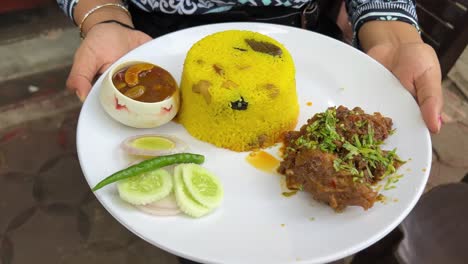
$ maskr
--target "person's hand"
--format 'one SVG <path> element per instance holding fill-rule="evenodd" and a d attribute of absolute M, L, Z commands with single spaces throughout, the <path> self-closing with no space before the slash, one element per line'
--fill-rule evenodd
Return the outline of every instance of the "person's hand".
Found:
<path fill-rule="evenodd" d="M 370 49 L 367 53 L 383 65 L 395 75 L 406 89 L 415 97 L 419 105 L 425 122 L 430 131 L 433 133 L 439 132 L 441 124 L 441 119 L 440 115 L 442 107 L 441 74 L 438 59 L 434 50 L 429 45 L 422 43 L 407 43 L 396 46 L 389 44 L 377 45 Z"/>
<path fill-rule="evenodd" d="M 91 89 L 93 81 L 96 79 L 97 75 L 101 74 L 113 63 L 118 59 L 133 49 L 151 40 L 151 37 L 140 31 L 128 29 L 117 24 L 113 23 L 95 25 L 87 34 L 80 46 L 75 53 L 74 62 L 66 84 L 67 88 L 75 92 L 82 102 L 84 101 Z"/>
<path fill-rule="evenodd" d="M 360 38 L 365 51 L 370 56 L 378 61 L 395 75 L 399 79 L 401 83 L 416 99 L 427 127 L 433 133 L 439 133 L 442 124 L 441 113 L 443 104 L 443 100 L 441 84 L 441 74 L 440 65 L 436 53 L 432 47 L 424 43 L 413 26 L 402 22 L 375 21 L 364 24 L 360 33 Z"/>

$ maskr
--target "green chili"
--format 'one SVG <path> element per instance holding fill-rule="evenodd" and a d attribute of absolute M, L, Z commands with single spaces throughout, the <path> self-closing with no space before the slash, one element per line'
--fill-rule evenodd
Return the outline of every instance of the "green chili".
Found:
<path fill-rule="evenodd" d="M 186 163 L 191 163 L 202 164 L 205 159 L 203 155 L 188 153 L 180 153 L 176 154 L 155 157 L 141 162 L 119 171 L 111 175 L 104 179 L 95 186 L 92 190 L 93 192 L 111 183 L 131 177 L 135 176 L 167 166 L 175 164 Z"/>

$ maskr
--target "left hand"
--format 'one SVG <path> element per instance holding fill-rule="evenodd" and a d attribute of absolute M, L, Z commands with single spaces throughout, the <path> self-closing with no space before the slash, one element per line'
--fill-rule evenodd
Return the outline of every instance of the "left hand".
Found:
<path fill-rule="evenodd" d="M 435 51 L 428 45 L 424 43 L 406 43 L 396 46 L 388 45 L 377 45 L 370 49 L 367 54 L 377 60 L 395 75 L 406 89 L 416 98 L 423 116 L 423 118 L 427 126 L 432 133 L 438 133 L 440 129 L 441 123 L 440 115 L 442 107 L 441 72 L 439 63 Z"/>
<path fill-rule="evenodd" d="M 427 127 L 433 133 L 439 133 L 441 126 L 441 114 L 443 102 L 441 83 L 441 74 L 440 65 L 436 54 L 432 47 L 424 43 L 415 29 L 410 25 L 405 23 L 395 22 L 399 24 L 385 24 L 379 21 L 367 28 L 366 29 L 364 24 L 360 37 L 363 42 L 367 54 L 377 60 L 395 75 L 399 79 L 401 83 L 416 99 Z"/>

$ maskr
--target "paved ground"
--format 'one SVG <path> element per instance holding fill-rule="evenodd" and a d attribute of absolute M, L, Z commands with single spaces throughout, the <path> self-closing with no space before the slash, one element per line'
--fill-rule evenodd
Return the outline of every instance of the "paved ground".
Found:
<path fill-rule="evenodd" d="M 464 175 L 468 173 L 468 48 L 467 48 L 451 71 L 448 77 L 443 83 L 445 100 L 443 116 L 444 124 L 440 134 L 432 136 L 433 148 L 433 162 L 429 181 L 427 189 L 445 183 L 460 181 Z"/>
<path fill-rule="evenodd" d="M 54 1 L 51 5 L 48 5 L 41 8 L 23 12 L 2 14 L 0 16 L 0 52 L 1 56 L 0 65 L 0 82 L 7 80 L 20 78 L 24 76 L 29 76 L 32 74 L 45 72 L 54 69 L 60 69 L 69 65 L 73 58 L 74 51 L 79 46 L 79 35 L 77 30 L 73 25 L 63 14 Z"/>
<path fill-rule="evenodd" d="M 104 209 L 91 192 L 82 174 L 77 157 L 75 141 L 76 127 L 81 104 L 73 94 L 58 91 L 45 95 L 34 95 L 26 101 L 6 105 L 0 109 L 0 126 L 9 126 L 0 130 L 0 264 L 57 263 L 69 264 L 76 263 L 154 264 L 179 263 L 176 257 L 145 242 L 131 233 L 121 225 Z"/>
<path fill-rule="evenodd" d="M 9 45 L 30 52 L 32 43 L 49 48 L 55 52 L 43 53 L 56 59 L 51 67 L 42 68 L 39 74 L 35 74 L 35 69 L 47 61 L 38 55 L 36 60 L 15 62 L 16 72 L 0 75 L 0 138 L 0 264 L 47 263 L 178 263 L 175 257 L 144 242 L 127 231 L 106 212 L 90 192 L 81 172 L 76 155 L 75 136 L 77 120 L 81 104 L 76 97 L 64 90 L 64 84 L 69 68 L 73 48 L 77 46 L 75 30 L 63 25 L 50 31 L 50 26 L 39 38 L 20 40 L 12 32 L 0 27 L 0 32 L 5 32 L 16 41 L 0 42 L 0 58 L 11 58 L 11 49 L 1 49 Z M 432 137 L 434 158 L 427 190 L 441 184 L 460 181 L 468 170 L 468 48 L 444 82 L 445 105 L 443 118 L 445 123 L 440 134 Z M 0 68 L 8 69 L 8 59 L 0 60 Z M 68 39 L 68 44 L 61 46 L 57 44 L 64 38 Z"/>

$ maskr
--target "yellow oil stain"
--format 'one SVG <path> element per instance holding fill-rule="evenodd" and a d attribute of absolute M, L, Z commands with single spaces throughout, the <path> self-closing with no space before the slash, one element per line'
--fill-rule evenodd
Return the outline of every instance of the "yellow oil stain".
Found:
<path fill-rule="evenodd" d="M 383 204 L 387 204 L 388 202 L 388 198 L 385 196 L 381 194 L 379 194 L 376 199 L 377 202 L 381 202 Z"/>
<path fill-rule="evenodd" d="M 296 194 L 298 192 L 296 191 L 290 191 L 286 192 L 282 192 L 282 195 L 285 197 L 290 197 Z"/>
<path fill-rule="evenodd" d="M 270 154 L 264 151 L 252 151 L 246 158 L 247 162 L 257 169 L 267 172 L 275 172 L 276 169 L 279 165 L 280 161 L 274 157 Z"/>
<path fill-rule="evenodd" d="M 296 194 L 299 191 L 297 190 L 292 190 L 288 188 L 287 183 L 286 176 L 282 175 L 280 177 L 280 186 L 281 192 L 283 196 L 289 197 Z"/>

